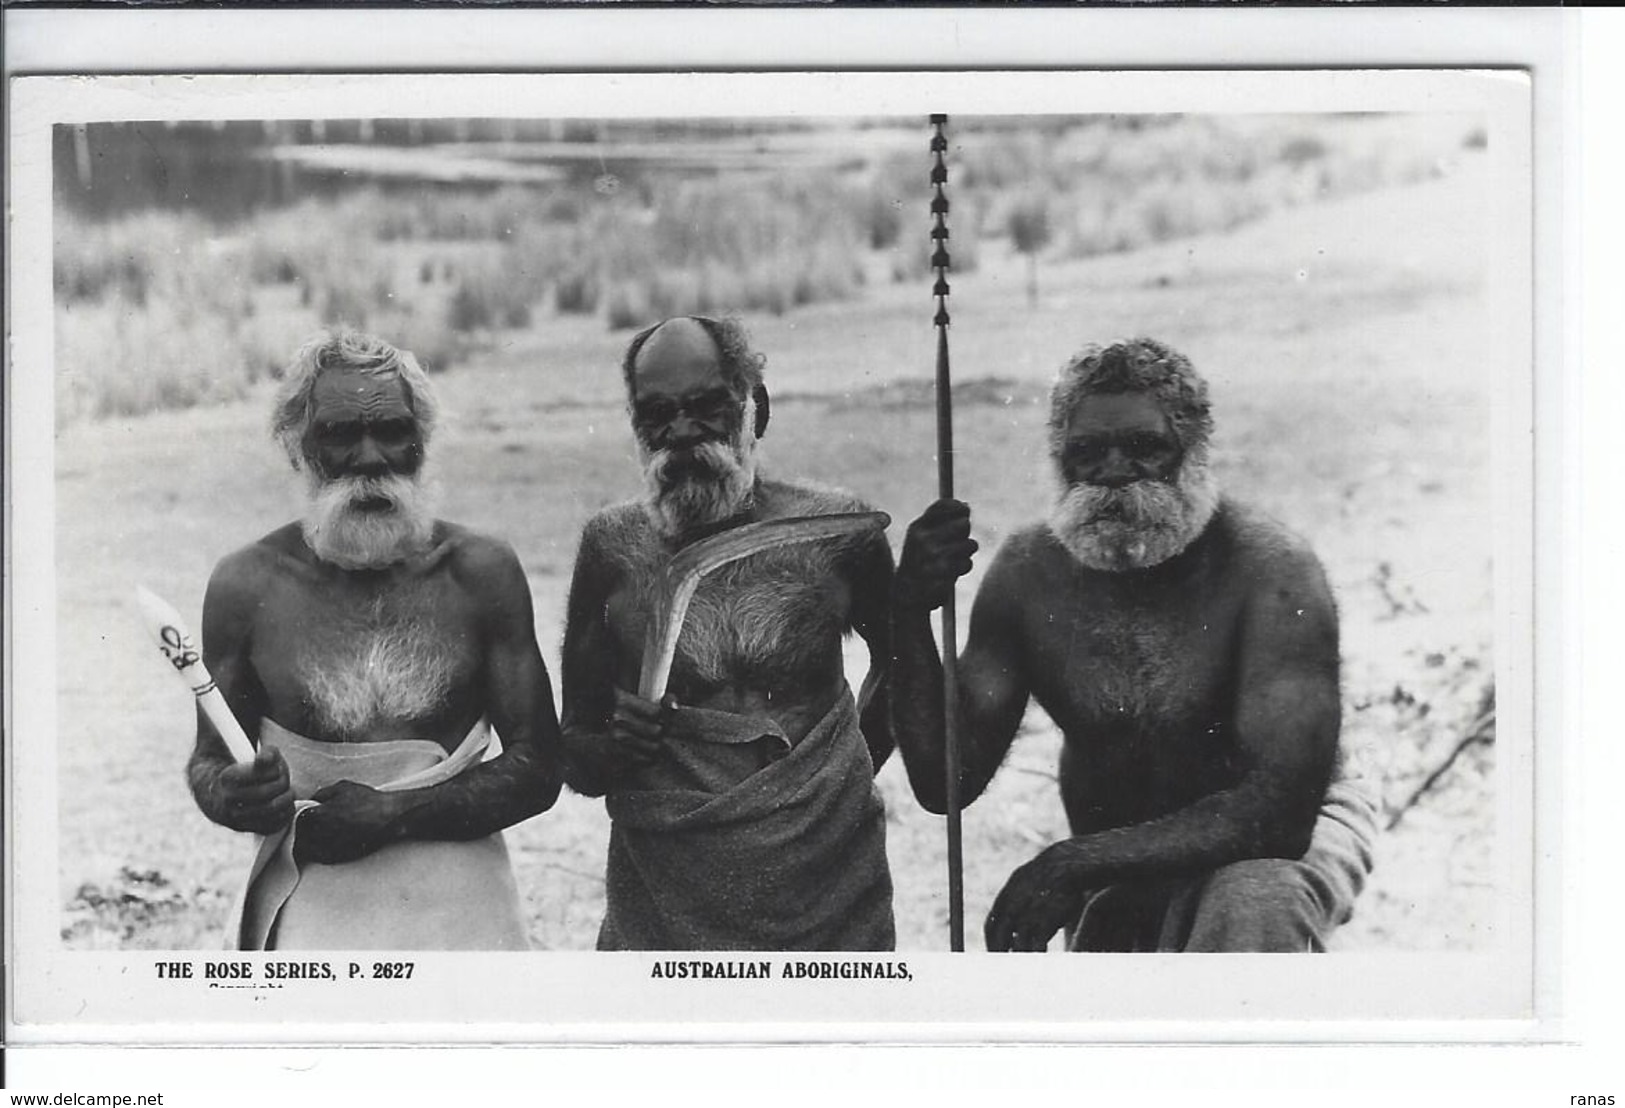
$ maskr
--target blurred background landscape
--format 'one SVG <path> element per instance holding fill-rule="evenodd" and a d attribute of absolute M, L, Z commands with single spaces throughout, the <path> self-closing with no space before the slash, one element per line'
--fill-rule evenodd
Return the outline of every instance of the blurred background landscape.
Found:
<path fill-rule="evenodd" d="M 61 934 L 71 948 L 215 946 L 250 845 L 198 816 L 183 785 L 192 709 L 136 627 L 130 590 L 146 583 L 195 620 L 212 563 L 296 514 L 296 487 L 265 433 L 270 391 L 292 351 L 317 328 L 342 322 L 370 329 L 415 352 L 436 375 L 450 412 L 434 450 L 448 517 L 502 535 L 520 551 L 537 601 L 538 634 L 556 683 L 567 579 L 583 522 L 640 484 L 616 366 L 631 329 L 678 312 L 741 315 L 767 357 L 775 418 L 764 446 L 773 472 L 846 486 L 893 514 L 892 542 L 934 494 L 927 128 L 922 120 L 352 120 L 59 126 L 54 139 Z M 1214 384 L 1220 478 L 1313 542 L 1332 576 L 1343 618 L 1346 737 L 1382 792 L 1388 824 L 1372 883 L 1338 945 L 1401 949 L 1484 948 L 1509 909 L 1496 892 L 1492 525 L 1485 243 L 1491 240 L 1485 130 L 1472 116 L 1368 115 L 955 117 L 949 130 L 959 494 L 972 503 L 985 564 L 1004 533 L 1046 512 L 1052 493 L 1042 442 L 1049 378 L 1085 342 L 1150 333 L 1187 352 Z M 538 947 L 590 949 L 600 916 L 607 821 L 600 802 L 567 795 L 555 809 L 508 832 Z M 967 915 L 978 923 L 1009 871 L 1065 832 L 1053 778 L 1058 736 L 1035 707 L 997 783 L 966 815 Z M 941 822 L 915 806 L 896 760 L 882 771 L 902 948 L 946 948 Z"/>

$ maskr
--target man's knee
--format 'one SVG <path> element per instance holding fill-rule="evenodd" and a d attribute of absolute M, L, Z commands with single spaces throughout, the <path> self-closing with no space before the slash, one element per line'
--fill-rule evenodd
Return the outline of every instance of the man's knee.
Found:
<path fill-rule="evenodd" d="M 1256 903 L 1267 903 L 1290 909 L 1307 901 L 1313 903 L 1316 897 L 1314 876 L 1309 866 L 1299 860 L 1275 858 L 1247 859 L 1222 867 L 1211 876 L 1207 884 L 1208 894 L 1228 900 L 1238 898 Z"/>
<path fill-rule="evenodd" d="M 1220 868 L 1206 881 L 1199 898 L 1185 950 L 1204 951 L 1296 952 L 1322 949 L 1333 924 L 1328 918 L 1324 897 L 1311 867 L 1293 859 L 1249 859 Z"/>

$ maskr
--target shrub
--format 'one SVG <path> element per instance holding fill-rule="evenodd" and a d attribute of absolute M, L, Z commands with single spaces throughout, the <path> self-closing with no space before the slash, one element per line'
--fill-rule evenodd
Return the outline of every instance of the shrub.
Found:
<path fill-rule="evenodd" d="M 245 394 L 251 379 L 231 324 L 218 313 L 198 311 L 166 301 L 154 301 L 142 308 L 115 300 L 104 304 L 64 306 L 57 309 L 57 393 L 59 421 L 68 422 L 81 417 L 131 416 L 161 409 L 182 408 L 237 398 Z"/>
<path fill-rule="evenodd" d="M 447 313 L 447 325 L 453 332 L 466 332 L 490 327 L 494 321 L 490 302 L 483 289 L 477 288 L 475 282 L 465 279 L 458 283 L 449 301 Z"/>
<path fill-rule="evenodd" d="M 1006 229 L 1014 249 L 1027 258 L 1027 298 L 1030 305 L 1036 305 L 1038 300 L 1037 260 L 1039 253 L 1049 244 L 1051 237 L 1050 203 L 1047 196 L 1037 190 L 1030 190 L 1017 198 L 1006 213 Z"/>
<path fill-rule="evenodd" d="M 1029 191 L 1018 198 L 1007 210 L 1005 225 L 1013 247 L 1020 253 L 1031 255 L 1038 253 L 1049 243 L 1051 234 L 1050 207 L 1048 197 L 1041 192 Z"/>
<path fill-rule="evenodd" d="M 851 296 L 862 284 L 862 194 L 829 176 L 761 179 L 749 177 L 680 182 L 665 188 L 651 214 L 612 204 L 601 209 L 585 244 L 598 262 L 594 271 L 609 282 L 604 316 L 612 330 L 631 327 L 673 314 L 751 309 L 779 314 L 800 305 Z M 579 270 L 571 276 L 571 293 L 589 280 Z"/>
<path fill-rule="evenodd" d="M 413 353 L 427 373 L 444 372 L 463 361 L 469 355 L 470 345 L 467 336 L 447 328 L 436 313 L 405 309 L 393 309 L 375 322 L 375 329 L 394 344 Z"/>
<path fill-rule="evenodd" d="M 622 330 L 636 328 L 653 322 L 653 314 L 646 291 L 641 283 L 627 280 L 612 282 L 605 300 L 605 317 L 610 330 Z"/>
<path fill-rule="evenodd" d="M 60 212 L 56 221 L 53 284 L 59 303 L 99 301 L 115 296 L 130 304 L 144 305 L 153 285 L 177 268 L 174 261 L 206 237 L 205 226 L 199 218 L 152 211 L 104 224 L 80 219 L 67 212 Z"/>
<path fill-rule="evenodd" d="M 554 284 L 553 292 L 555 309 L 560 313 L 591 314 L 597 311 L 601 295 L 601 282 L 596 265 L 589 260 L 567 265 Z"/>
<path fill-rule="evenodd" d="M 1282 143 L 1279 152 L 1280 160 L 1290 166 L 1300 166 L 1305 163 L 1322 159 L 1328 154 L 1328 148 L 1323 140 L 1313 135 L 1294 135 Z"/>

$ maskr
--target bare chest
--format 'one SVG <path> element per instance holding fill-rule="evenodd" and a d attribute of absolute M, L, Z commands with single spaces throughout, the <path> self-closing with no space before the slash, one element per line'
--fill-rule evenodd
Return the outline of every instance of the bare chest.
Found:
<path fill-rule="evenodd" d="M 1216 739 L 1228 726 L 1234 693 L 1234 637 L 1236 615 L 1222 597 L 1204 596 L 1195 590 L 1145 595 L 1114 595 L 1060 587 L 1025 613 L 1026 637 L 1032 648 L 1034 686 L 1040 700 L 1065 730 L 1138 745 L 1150 739 L 1168 754 L 1170 746 Z"/>
<path fill-rule="evenodd" d="M 270 704 L 272 716 L 280 722 L 313 737 L 347 741 L 409 737 L 453 739 L 478 713 L 477 678 L 481 663 L 481 640 L 471 607 L 448 582 L 431 578 L 381 587 L 351 589 L 289 581 L 266 602 L 256 623 L 251 657 Z"/>
<path fill-rule="evenodd" d="M 840 640 L 850 622 L 851 591 L 832 551 L 818 543 L 765 551 L 727 565 L 702 579 L 688 607 L 679 638 L 672 676 L 673 690 L 689 689 L 690 696 L 726 685 L 765 690 L 793 690 L 825 681 L 831 668 L 840 666 Z M 663 602 L 659 584 L 664 555 L 651 551 L 609 597 L 607 618 L 625 666 L 636 666 L 654 607 Z"/>

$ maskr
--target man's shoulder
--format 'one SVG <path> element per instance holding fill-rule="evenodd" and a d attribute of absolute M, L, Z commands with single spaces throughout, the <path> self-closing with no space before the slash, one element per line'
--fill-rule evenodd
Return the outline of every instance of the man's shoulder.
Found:
<path fill-rule="evenodd" d="M 1000 542 L 977 589 L 977 604 L 1011 612 L 1019 610 L 1028 601 L 1047 603 L 1053 598 L 1057 571 L 1070 564 L 1068 556 L 1042 521 L 1017 527 Z"/>
<path fill-rule="evenodd" d="M 1214 525 L 1221 528 L 1234 555 L 1248 565 L 1254 567 L 1324 574 L 1321 563 L 1308 539 L 1255 505 L 1225 498 L 1216 514 Z"/>
<path fill-rule="evenodd" d="M 649 526 L 649 515 L 642 500 L 630 499 L 601 507 L 590 516 L 587 525 L 587 530 L 606 531 L 622 531 L 633 528 L 645 528 Z"/>
<path fill-rule="evenodd" d="M 223 556 L 215 565 L 209 579 L 205 601 L 205 623 L 250 623 L 276 582 L 297 573 L 308 552 L 299 524 L 293 521 Z"/>
<path fill-rule="evenodd" d="M 604 506 L 590 516 L 582 532 L 582 550 L 593 548 L 605 549 L 612 553 L 631 544 L 644 542 L 653 536 L 653 526 L 644 504 L 638 500 L 629 500 Z"/>
<path fill-rule="evenodd" d="M 518 556 L 510 543 L 496 536 L 451 521 L 437 520 L 434 526 L 433 549 L 443 552 L 457 567 L 479 571 L 518 566 Z"/>
<path fill-rule="evenodd" d="M 290 522 L 227 554 L 216 565 L 212 579 L 222 583 L 248 583 L 263 580 L 266 576 L 301 560 L 309 552 L 299 522 Z"/>
<path fill-rule="evenodd" d="M 424 572 L 432 575 L 445 572 L 481 610 L 505 616 L 530 612 L 530 586 L 521 559 L 512 545 L 505 539 L 459 524 L 437 519 L 435 524 L 434 541 L 424 563 Z"/>
<path fill-rule="evenodd" d="M 1016 528 L 1001 542 L 990 567 L 990 573 L 997 571 L 1002 574 L 1031 572 L 1034 568 L 1053 561 L 1057 554 L 1064 554 L 1064 550 L 1045 521 L 1036 521 Z"/>
<path fill-rule="evenodd" d="M 636 499 L 609 505 L 598 510 L 588 520 L 582 530 L 577 553 L 576 572 L 603 580 L 607 588 L 610 582 L 630 575 L 635 576 L 659 557 L 662 545 L 644 504 Z"/>
<path fill-rule="evenodd" d="M 759 484 L 759 501 L 764 517 L 771 518 L 824 515 L 852 512 L 865 512 L 874 510 L 869 503 L 847 490 L 838 487 L 803 481 L 792 482 L 764 479 Z"/>
<path fill-rule="evenodd" d="M 845 489 L 809 482 L 764 481 L 758 487 L 758 516 L 763 520 L 872 512 L 877 510 L 866 501 Z M 890 547 L 883 530 L 864 530 L 833 540 L 825 547 L 834 553 L 834 565 L 866 575 L 884 572 L 888 577 L 891 569 Z"/>
<path fill-rule="evenodd" d="M 1225 500 L 1214 523 L 1224 528 L 1228 541 L 1228 580 L 1264 605 L 1264 611 L 1280 608 L 1316 610 L 1335 620 L 1336 600 L 1325 569 L 1308 540 L 1259 508 Z"/>

